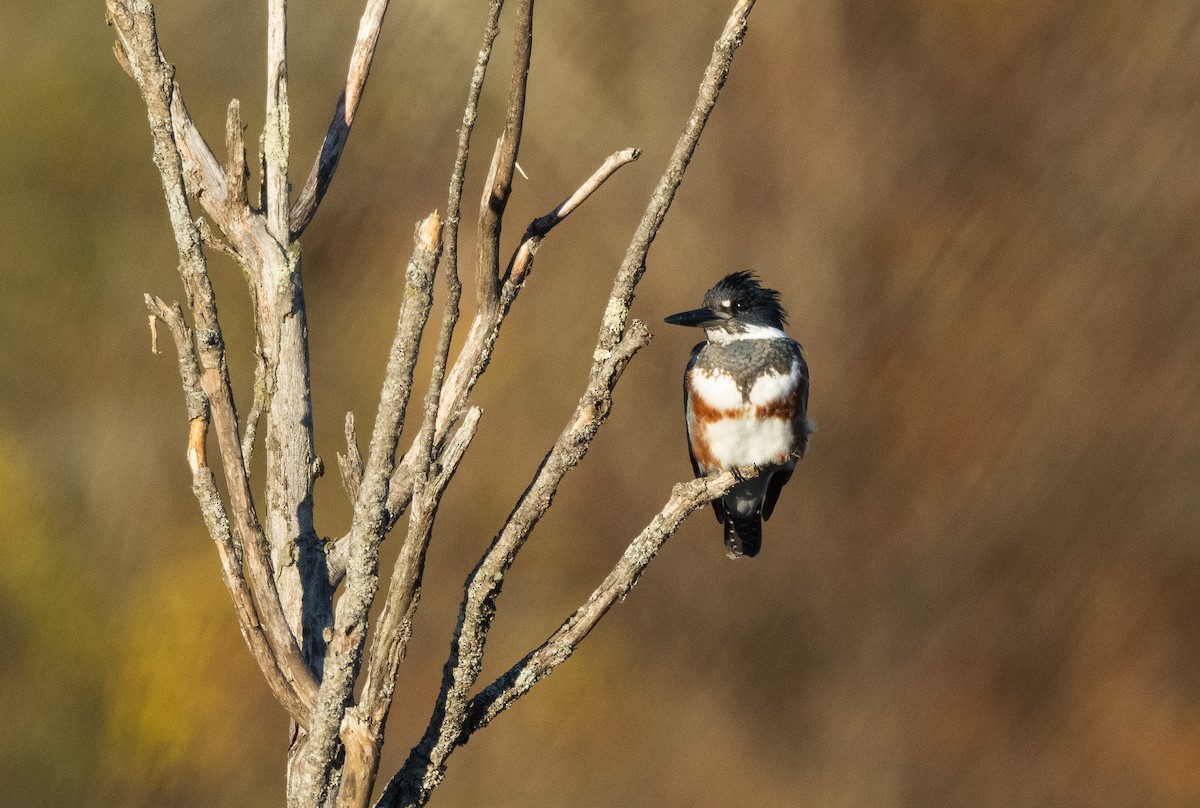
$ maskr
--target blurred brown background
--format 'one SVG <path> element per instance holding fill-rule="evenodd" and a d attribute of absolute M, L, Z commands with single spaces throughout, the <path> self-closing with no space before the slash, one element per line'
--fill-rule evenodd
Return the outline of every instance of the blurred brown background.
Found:
<path fill-rule="evenodd" d="M 812 414 L 821 426 L 753 561 L 728 562 L 713 517 L 697 513 L 571 661 L 454 757 L 436 806 L 1194 806 L 1200 804 L 1200 496 L 1200 6 L 1187 2 L 762 0 L 695 162 L 654 250 L 634 310 L 657 334 L 626 375 L 611 422 L 535 533 L 504 591 L 484 676 L 498 674 L 579 604 L 689 468 L 683 438 L 679 375 L 696 334 L 662 325 L 724 273 L 751 266 L 782 293 L 813 370 Z M 184 412 L 173 359 L 151 355 L 142 292 L 182 296 L 142 104 L 113 59 L 100 1 L 9 5 L 1 32 L 0 161 L 0 529 L 8 540 L 0 567 L 0 802 L 8 804 L 263 806 L 281 804 L 285 724 L 239 638 L 183 464 Z M 427 720 L 465 575 L 569 415 L 582 386 L 610 280 L 688 110 L 729 3 L 541 3 L 522 167 L 509 212 L 508 243 L 621 146 L 645 151 L 547 241 L 477 395 L 485 420 L 442 512 L 383 768 L 395 769 Z M 395 3 L 343 167 L 304 242 L 319 450 L 331 470 L 346 410 L 370 423 L 415 220 L 444 203 L 453 145 L 485 2 Z M 253 141 L 262 121 L 263 3 L 159 2 L 162 40 L 201 127 L 219 147 L 226 101 L 240 97 Z M 293 181 L 309 168 L 343 78 L 359 5 L 292 2 Z M 248 385 L 247 306 L 239 273 L 220 256 L 213 260 L 238 385 Z M 472 210 L 501 117 L 508 45 L 494 61 L 466 195 Z M 317 486 L 318 529 L 337 536 L 349 513 L 334 472 Z"/>

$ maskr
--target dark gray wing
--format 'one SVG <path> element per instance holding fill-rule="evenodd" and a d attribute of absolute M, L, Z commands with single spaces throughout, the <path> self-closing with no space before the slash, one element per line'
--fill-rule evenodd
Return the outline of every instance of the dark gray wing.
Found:
<path fill-rule="evenodd" d="M 814 430 L 814 426 L 807 416 L 807 411 L 809 396 L 809 369 L 805 360 L 801 346 L 796 342 L 797 356 L 799 362 L 801 378 L 799 404 L 793 418 L 793 428 L 797 438 L 796 454 L 798 458 L 803 458 L 807 450 L 810 436 Z"/>
<path fill-rule="evenodd" d="M 792 425 L 796 440 L 795 453 L 796 457 L 803 457 L 807 449 L 809 436 L 812 431 L 812 426 L 807 417 L 807 408 L 809 393 L 809 371 L 800 345 L 793 341 L 794 351 L 794 359 L 799 363 L 800 377 L 799 389 L 797 393 L 797 405 L 792 417 Z M 792 467 L 785 466 L 774 473 L 769 481 L 762 505 L 762 517 L 764 521 L 770 518 L 782 489 L 792 475 Z"/>

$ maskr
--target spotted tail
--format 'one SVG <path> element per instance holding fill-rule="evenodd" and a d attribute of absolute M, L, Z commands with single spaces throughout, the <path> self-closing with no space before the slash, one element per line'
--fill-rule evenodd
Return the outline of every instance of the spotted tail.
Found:
<path fill-rule="evenodd" d="M 749 557 L 755 557 L 760 552 L 762 537 L 762 522 L 760 514 L 756 512 L 747 516 L 740 516 L 731 511 L 727 513 L 724 525 L 724 540 L 728 558 Z"/>

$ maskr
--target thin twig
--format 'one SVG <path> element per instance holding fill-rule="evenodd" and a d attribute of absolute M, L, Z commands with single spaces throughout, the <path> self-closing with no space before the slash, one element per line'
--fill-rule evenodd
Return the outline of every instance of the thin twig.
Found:
<path fill-rule="evenodd" d="M 505 279 L 515 284 L 521 284 L 530 271 L 537 249 L 545 235 L 568 216 L 621 167 L 637 159 L 640 155 L 640 149 L 628 148 L 612 154 L 583 185 L 553 210 L 531 222 L 517 249 L 511 259 L 505 272 Z"/>
<path fill-rule="evenodd" d="M 299 238 L 314 216 L 337 170 L 369 74 L 389 0 L 368 0 L 361 17 L 345 85 L 338 99 L 330 125 L 309 175 L 290 211 L 290 225 L 293 238 Z"/>
<path fill-rule="evenodd" d="M 617 600 L 623 600 L 660 549 L 691 513 L 727 492 L 739 479 L 737 473 L 728 471 L 676 485 L 664 507 L 629 545 L 611 572 L 589 597 L 545 642 L 485 688 L 471 700 L 460 743 L 464 743 L 472 733 L 482 728 L 566 660 Z M 738 470 L 744 480 L 757 473 L 753 466 Z"/>
<path fill-rule="evenodd" d="M 437 504 L 441 495 L 456 471 L 476 431 L 481 412 L 477 406 L 468 410 L 455 434 L 448 443 L 444 459 L 424 482 L 417 496 L 410 519 L 410 535 L 401 551 L 401 558 L 396 565 L 389 589 L 389 595 L 379 619 L 376 639 L 379 649 L 377 654 L 373 645 L 370 668 L 364 685 L 362 703 L 374 722 L 381 726 L 391 701 L 390 694 L 394 685 L 397 665 L 405 650 L 398 633 L 401 617 L 408 614 L 415 590 L 419 587 L 424 560 Z"/>
<path fill-rule="evenodd" d="M 179 305 L 168 306 L 162 300 L 146 295 L 146 304 L 152 315 L 166 324 L 174 337 L 190 426 L 188 456 L 193 475 L 193 489 L 209 532 L 216 546 L 221 564 L 222 578 L 234 604 L 239 629 L 272 692 L 291 715 L 303 717 L 308 712 L 293 686 L 282 673 L 258 618 L 251 592 L 242 571 L 242 555 L 230 529 L 228 517 L 217 486 L 215 476 L 205 461 L 203 448 L 208 422 L 208 400 L 200 386 L 201 375 L 192 334 L 185 323 Z"/>
<path fill-rule="evenodd" d="M 503 5 L 503 0 L 491 0 L 488 18 L 485 25 L 483 40 L 468 89 L 468 96 L 459 133 L 458 145 L 449 186 L 447 212 L 445 221 L 443 266 L 449 290 L 453 296 L 456 287 L 461 296 L 461 286 L 458 270 L 458 234 L 461 215 L 461 199 L 469 157 L 471 140 L 477 118 L 480 97 L 495 40 L 499 32 L 499 18 Z"/>
<path fill-rule="evenodd" d="M 387 718 L 392 704 L 400 664 L 404 657 L 411 634 L 412 619 L 418 604 L 425 561 L 438 504 L 475 434 L 481 411 L 473 406 L 465 415 L 457 431 L 447 444 L 444 462 L 421 482 L 411 510 L 408 535 L 395 565 L 383 609 L 375 627 L 368 657 L 367 672 L 356 713 L 362 729 L 349 738 L 342 732 L 347 749 L 341 789 L 338 796 L 338 808 L 360 808 L 366 806 L 376 778 Z"/>
<path fill-rule="evenodd" d="M 537 247 L 549 232 L 559 224 L 621 167 L 637 159 L 641 152 L 636 149 L 625 149 L 612 155 L 574 192 L 562 203 L 530 224 L 523 239 L 511 259 L 501 291 L 500 306 L 490 312 L 481 310 L 476 315 L 463 347 L 441 386 L 434 436 L 434 445 L 440 444 L 447 430 L 457 419 L 478 380 L 487 368 L 502 324 L 528 275 Z M 388 511 L 390 515 L 389 531 L 409 503 L 413 489 L 413 462 L 416 456 L 410 453 L 398 467 L 389 490 Z M 334 546 L 339 553 L 344 538 Z"/>
<path fill-rule="evenodd" d="M 427 747 L 431 770 L 424 779 L 437 778 L 449 755 L 458 744 L 465 721 L 469 694 L 478 677 L 488 634 L 503 579 L 536 524 L 548 509 L 565 474 L 582 459 L 596 433 L 610 412 L 614 387 L 634 353 L 650 341 L 649 330 L 639 321 L 634 321 L 622 342 L 606 357 L 593 365 L 588 386 L 574 413 L 510 516 L 468 579 L 450 657 L 446 667 L 435 713 L 421 745 Z"/>
<path fill-rule="evenodd" d="M 470 694 L 481 669 L 483 652 L 503 577 L 535 524 L 549 506 L 562 476 L 582 459 L 588 445 L 610 410 L 612 389 L 635 352 L 649 341 L 649 333 L 643 324 L 635 320 L 625 340 L 609 356 L 593 365 L 589 385 L 567 425 L 504 526 L 469 577 L 434 714 L 425 733 L 402 768 L 390 782 L 380 805 L 420 805 L 442 778 L 447 760 L 462 740 Z"/>
<path fill-rule="evenodd" d="M 539 242 L 621 167 L 636 159 L 640 152 L 636 149 L 625 149 L 610 156 L 594 174 L 562 204 L 533 222 L 509 263 L 510 268 L 520 262 L 521 272 L 509 272 L 501 289 L 500 307 L 490 312 L 478 311 L 463 347 L 441 386 L 434 435 L 434 445 L 440 444 L 447 430 L 458 418 L 476 383 L 488 366 L 500 328 L 527 276 L 536 249 L 525 246 L 532 240 Z M 408 454 L 395 472 L 389 492 L 388 509 L 391 518 L 390 529 L 408 504 L 413 490 L 413 454 Z"/>
<path fill-rule="evenodd" d="M 469 156 L 471 138 L 477 118 L 480 95 L 490 60 L 494 42 L 499 32 L 499 18 L 504 0 L 492 0 L 480 50 L 469 87 L 454 166 L 451 176 L 443 235 L 444 252 L 442 261 L 447 287 L 447 296 L 438 348 L 435 358 L 435 372 L 439 365 L 445 367 L 451 339 L 458 320 L 462 288 L 458 272 L 458 234 L 461 215 L 462 192 Z M 390 483 L 387 510 L 389 521 L 385 532 L 390 531 L 409 503 L 412 494 L 415 453 L 409 452 L 396 470 Z M 330 581 L 335 584 L 340 582 L 348 553 L 348 541 L 343 537 L 334 543 L 329 556 Z M 441 445 L 445 435 L 445 421 L 438 419 L 434 445 Z M 456 367 L 464 360 L 462 353 Z"/>
<path fill-rule="evenodd" d="M 622 339 L 636 287 L 646 269 L 646 257 L 670 207 L 723 85 L 727 79 L 734 55 L 746 33 L 748 16 L 756 0 L 738 0 L 714 48 L 712 56 L 704 74 L 696 101 L 674 149 L 666 169 L 654 191 L 624 258 L 613 288 L 613 305 L 605 315 L 597 350 L 610 350 Z"/>
<path fill-rule="evenodd" d="M 530 233 L 536 231 L 538 243 L 620 168 L 635 159 L 641 153 L 636 149 L 625 149 L 607 158 L 600 168 L 569 197 L 575 203 L 566 208 L 564 202 L 531 224 L 509 264 L 513 268 L 521 258 L 521 270 L 508 272 L 501 289 L 500 306 L 494 311 L 477 313 L 466 341 L 448 376 L 442 392 L 438 414 L 437 435 L 441 435 L 465 404 L 478 380 L 489 364 L 494 346 L 504 319 L 528 275 L 532 252 L 525 258 L 520 257 L 527 244 L 533 237 Z M 543 225 L 535 230 L 536 223 Z"/>

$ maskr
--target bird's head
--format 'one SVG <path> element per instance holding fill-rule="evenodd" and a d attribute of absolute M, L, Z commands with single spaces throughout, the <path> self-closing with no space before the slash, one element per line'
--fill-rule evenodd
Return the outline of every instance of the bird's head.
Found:
<path fill-rule="evenodd" d="M 782 336 L 787 316 L 779 301 L 779 292 L 762 286 L 752 271 L 742 271 L 728 275 L 711 288 L 704 296 L 702 308 L 683 312 L 665 318 L 666 323 L 704 328 L 710 340 L 721 342 L 738 339 Z"/>

